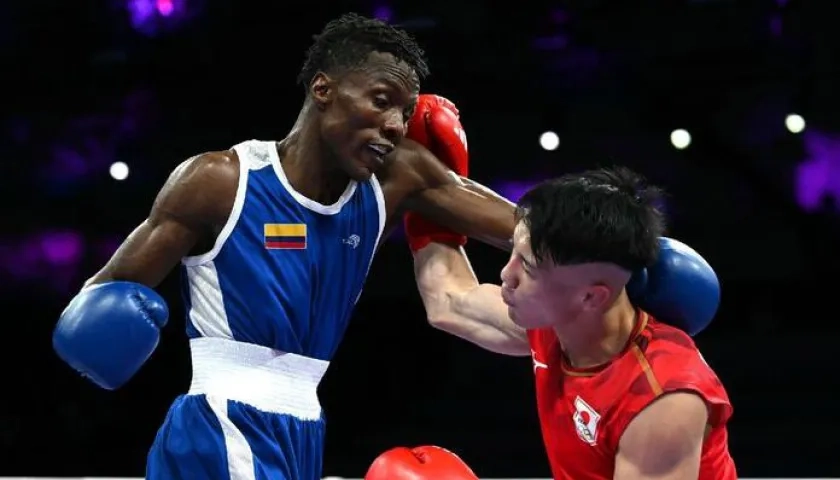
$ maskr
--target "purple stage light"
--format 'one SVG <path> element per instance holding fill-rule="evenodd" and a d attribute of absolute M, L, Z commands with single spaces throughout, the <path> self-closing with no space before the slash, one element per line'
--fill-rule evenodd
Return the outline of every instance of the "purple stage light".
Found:
<path fill-rule="evenodd" d="M 43 291 L 51 290 L 62 294 L 66 294 L 78 289 L 82 281 L 82 263 L 85 259 L 88 251 L 87 241 L 81 232 L 70 230 L 47 230 L 14 237 L 0 237 L 0 280 L 0 289 L 37 284 L 39 289 Z"/>
<path fill-rule="evenodd" d="M 84 175 L 90 170 L 89 165 L 90 162 L 77 151 L 65 145 L 54 145 L 52 149 L 52 155 L 53 161 L 51 166 L 55 175 L 63 177 L 68 180 L 72 180 L 80 177 Z"/>
<path fill-rule="evenodd" d="M 155 15 L 155 6 L 153 0 L 129 0 L 128 3 L 127 8 L 131 18 L 132 25 L 136 28 L 140 28 Z"/>
<path fill-rule="evenodd" d="M 374 8 L 373 15 L 376 18 L 385 22 L 390 22 L 393 18 L 393 12 L 392 8 L 386 5 L 381 5 Z"/>
<path fill-rule="evenodd" d="M 542 179 L 536 179 L 534 180 L 520 180 L 496 182 L 493 187 L 495 191 L 505 198 L 513 202 L 517 202 L 526 192 L 539 183 Z"/>
<path fill-rule="evenodd" d="M 174 5 L 172 0 L 157 0 L 156 5 L 158 12 L 162 15 L 166 17 L 172 14 L 174 10 Z"/>
<path fill-rule="evenodd" d="M 126 0 L 126 8 L 129 14 L 132 26 L 138 31 L 147 35 L 154 36 L 165 30 L 171 30 L 177 26 L 188 17 L 187 12 L 186 0 Z"/>
<path fill-rule="evenodd" d="M 797 168 L 795 181 L 796 199 L 799 205 L 807 211 L 815 211 L 821 207 L 825 199 L 834 199 L 836 203 L 840 203 L 840 136 L 821 133 L 810 129 L 804 136 L 804 141 L 808 156 Z"/>
<path fill-rule="evenodd" d="M 46 141 L 48 150 L 48 161 L 38 166 L 38 174 L 50 195 L 61 196 L 85 186 L 88 182 L 100 179 L 107 174 L 109 166 L 120 160 L 119 151 L 124 145 L 140 138 L 156 125 L 160 116 L 159 105 L 153 91 L 144 89 L 137 89 L 120 98 L 113 99 L 121 103 L 108 105 L 108 113 L 90 112 L 68 119 L 53 138 Z M 28 133 L 25 129 L 20 134 L 25 137 Z"/>
<path fill-rule="evenodd" d="M 24 284 L 31 281 L 37 281 L 63 291 L 70 285 L 84 256 L 85 244 L 81 234 L 73 231 L 46 231 L 20 237 L 8 238 L 0 238 L 0 273 L 9 280 L 9 284 Z"/>
<path fill-rule="evenodd" d="M 76 232 L 62 232 L 46 233 L 41 236 L 40 242 L 45 261 L 50 264 L 57 265 L 67 265 L 77 263 L 81 258 L 84 248 L 84 243 L 81 235 Z"/>

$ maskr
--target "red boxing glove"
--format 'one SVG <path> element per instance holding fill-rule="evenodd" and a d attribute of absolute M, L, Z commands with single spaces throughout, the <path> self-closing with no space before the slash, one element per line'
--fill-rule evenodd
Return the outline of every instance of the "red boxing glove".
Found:
<path fill-rule="evenodd" d="M 468 176 L 468 151 L 466 135 L 459 119 L 459 110 L 449 99 L 436 95 L 420 95 L 413 115 L 409 121 L 406 137 L 415 141 L 425 146 L 458 175 Z"/>
<path fill-rule="evenodd" d="M 434 446 L 422 446 L 412 449 L 401 447 L 392 449 L 382 454 L 375 459 L 365 476 L 363 480 L 479 480 L 473 472 L 457 455 L 443 448 Z"/>
<path fill-rule="evenodd" d="M 459 120 L 459 112 L 456 106 L 446 98 L 435 95 L 419 95 L 416 109 L 408 124 L 407 137 L 423 145 L 458 175 L 468 176 L 468 152 L 465 132 Z M 414 212 L 407 212 L 404 217 L 404 226 L 411 251 L 417 251 L 432 242 L 437 242 L 463 246 L 468 241 L 466 237 L 429 221 Z"/>

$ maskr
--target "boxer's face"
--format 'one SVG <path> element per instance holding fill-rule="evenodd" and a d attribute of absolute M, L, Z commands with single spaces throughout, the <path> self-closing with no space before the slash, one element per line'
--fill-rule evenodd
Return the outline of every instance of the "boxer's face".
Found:
<path fill-rule="evenodd" d="M 523 222 L 519 222 L 514 233 L 512 254 L 509 261 L 502 271 L 502 296 L 508 306 L 510 318 L 519 326 L 528 329 L 552 327 L 578 319 L 582 310 L 588 307 L 581 300 L 586 294 L 588 287 L 580 270 L 587 266 L 557 266 L 549 258 L 538 264 L 533 254 L 529 231 Z"/>
<path fill-rule="evenodd" d="M 399 62 L 390 54 L 372 53 L 365 64 L 336 78 L 331 78 L 324 74 L 318 74 L 313 81 L 311 93 L 321 113 L 321 136 L 341 169 L 350 177 L 359 181 L 365 181 L 390 159 L 390 153 L 405 135 L 406 123 L 410 117 L 419 91 L 419 83 L 413 70 L 403 62 Z"/>
<path fill-rule="evenodd" d="M 553 309 L 553 302 L 551 298 L 554 293 L 549 290 L 545 269 L 537 263 L 532 251 L 529 231 L 523 222 L 519 222 L 515 228 L 513 240 L 513 247 L 510 259 L 501 272 L 502 284 L 502 296 L 504 301 L 508 306 L 509 315 L 515 324 L 527 329 L 549 327 L 558 314 Z"/>

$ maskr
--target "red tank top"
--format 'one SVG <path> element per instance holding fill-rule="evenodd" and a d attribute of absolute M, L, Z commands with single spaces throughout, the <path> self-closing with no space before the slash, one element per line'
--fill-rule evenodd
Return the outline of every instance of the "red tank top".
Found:
<path fill-rule="evenodd" d="M 699 480 L 737 480 L 736 470 L 728 449 L 726 424 L 732 413 L 732 408 L 725 389 L 687 334 L 673 327 L 661 323 L 641 311 L 638 322 L 625 350 L 610 363 L 593 369 L 574 369 L 566 361 L 553 329 L 530 330 L 528 335 L 533 357 L 537 402 L 542 432 L 554 480 L 612 480 L 619 440 L 630 421 L 661 394 L 676 391 L 691 391 L 701 396 L 710 407 L 709 430 L 702 452 Z"/>

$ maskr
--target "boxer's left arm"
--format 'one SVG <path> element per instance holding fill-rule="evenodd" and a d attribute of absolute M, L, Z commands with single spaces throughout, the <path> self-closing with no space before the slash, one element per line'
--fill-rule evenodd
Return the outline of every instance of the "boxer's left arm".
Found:
<path fill-rule="evenodd" d="M 511 240 L 515 225 L 514 204 L 491 190 L 473 181 L 458 176 L 449 169 L 433 154 L 423 146 L 406 138 L 401 145 L 403 153 L 402 157 L 409 175 L 413 176 L 414 190 L 403 200 L 401 208 L 419 213 L 430 221 L 469 237 L 507 251 L 511 251 Z"/>
<path fill-rule="evenodd" d="M 515 325 L 509 317 L 507 306 L 503 303 L 499 285 L 478 283 L 462 247 L 438 243 L 432 243 L 414 252 L 416 282 L 423 301 L 429 323 L 434 327 L 464 339 L 487 350 L 506 355 L 519 356 L 530 356 L 530 347 L 525 330 Z"/>
<path fill-rule="evenodd" d="M 615 464 L 614 480 L 696 480 L 699 475 L 701 453 L 709 414 L 705 401 L 696 394 L 685 392 L 677 392 L 664 395 L 639 413 L 629 424 L 621 437 Z"/>

